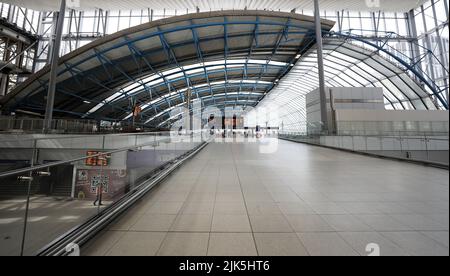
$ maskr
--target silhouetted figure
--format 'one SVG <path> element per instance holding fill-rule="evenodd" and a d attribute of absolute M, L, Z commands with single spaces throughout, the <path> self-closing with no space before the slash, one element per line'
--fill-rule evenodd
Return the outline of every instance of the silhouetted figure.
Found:
<path fill-rule="evenodd" d="M 102 184 L 98 184 L 96 188 L 97 192 L 96 199 L 94 202 L 94 206 L 98 205 L 97 204 L 98 201 L 99 205 L 100 206 L 104 205 L 102 203 L 103 186 Z"/>

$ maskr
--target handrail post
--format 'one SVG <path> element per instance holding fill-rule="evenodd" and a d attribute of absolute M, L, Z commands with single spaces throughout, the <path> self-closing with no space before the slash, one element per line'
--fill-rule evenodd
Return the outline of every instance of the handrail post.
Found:
<path fill-rule="evenodd" d="M 27 196 L 26 205 L 24 217 L 24 223 L 22 235 L 22 240 L 21 245 L 20 256 L 23 256 L 24 252 L 27 228 L 28 218 L 29 209 L 30 201 L 31 185 L 33 181 L 33 176 L 32 178 L 33 171 L 31 171 L 30 170 L 28 179 Z M 33 147 L 31 161 L 30 159 L 31 166 L 34 166 L 37 153 L 37 141 L 36 138 L 33 142 Z"/>

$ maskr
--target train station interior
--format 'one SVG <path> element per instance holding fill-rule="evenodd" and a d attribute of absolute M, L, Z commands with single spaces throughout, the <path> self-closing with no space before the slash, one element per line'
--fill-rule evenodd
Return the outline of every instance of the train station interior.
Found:
<path fill-rule="evenodd" d="M 360 1 L 342 0 L 170 0 L 0 0 L 0 256 L 237 256 L 259 257 L 286 256 L 449 256 L 449 0 Z"/>

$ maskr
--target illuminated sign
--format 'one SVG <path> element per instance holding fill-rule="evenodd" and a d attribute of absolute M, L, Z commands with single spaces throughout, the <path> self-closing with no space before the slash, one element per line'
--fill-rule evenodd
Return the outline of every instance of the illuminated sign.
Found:
<path fill-rule="evenodd" d="M 85 160 L 85 165 L 88 166 L 108 166 L 111 155 L 109 154 L 100 154 L 103 152 L 93 151 L 88 151 L 87 154 L 88 157 Z"/>

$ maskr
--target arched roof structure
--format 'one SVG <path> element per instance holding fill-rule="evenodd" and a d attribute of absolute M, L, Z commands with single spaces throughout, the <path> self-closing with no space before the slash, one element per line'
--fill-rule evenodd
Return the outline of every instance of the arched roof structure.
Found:
<path fill-rule="evenodd" d="M 223 108 L 229 106 L 255 107 L 264 99 L 263 104 L 285 105 L 295 107 L 303 102 L 295 100 L 317 87 L 314 18 L 293 13 L 242 10 L 244 11 L 224 11 L 192 14 L 155 21 L 128 29 L 95 41 L 60 58 L 56 90 L 55 113 L 64 116 L 120 121 L 130 119 L 133 106 L 137 103 L 142 109 L 142 121 L 151 126 L 160 126 L 162 122 L 171 122 L 169 112 L 185 102 L 186 91 L 191 90 L 193 99 L 201 99 L 203 106 L 215 106 Z M 322 19 L 322 28 L 325 36 L 324 45 L 327 86 L 379 86 L 384 88 L 387 108 L 400 109 L 436 109 L 437 107 L 424 86 L 411 78 L 401 66 L 380 56 L 377 49 L 371 50 L 351 43 L 345 38 L 328 35 L 335 22 Z M 2 109 L 12 111 L 18 109 L 44 113 L 49 71 L 48 65 L 32 76 L 1 100 Z"/>
<path fill-rule="evenodd" d="M 88 118 L 119 120 L 126 119 L 130 113 L 134 102 L 141 104 L 145 120 L 161 112 L 184 101 L 184 91 L 191 87 L 195 98 L 212 97 L 213 102 L 224 101 L 244 105 L 256 105 L 261 98 L 273 88 L 275 81 L 280 79 L 289 71 L 297 56 L 304 54 L 314 43 L 314 21 L 312 17 L 289 13 L 258 11 L 222 11 L 216 12 L 192 14 L 155 21 L 122 31 L 89 44 L 61 58 L 58 70 L 55 105 L 56 114 Z M 2 108 L 31 110 L 43 114 L 49 74 L 49 67 L 45 67 L 16 88 L 5 98 L 1 100 Z M 323 19 L 323 31 L 329 31 L 334 23 Z"/>

